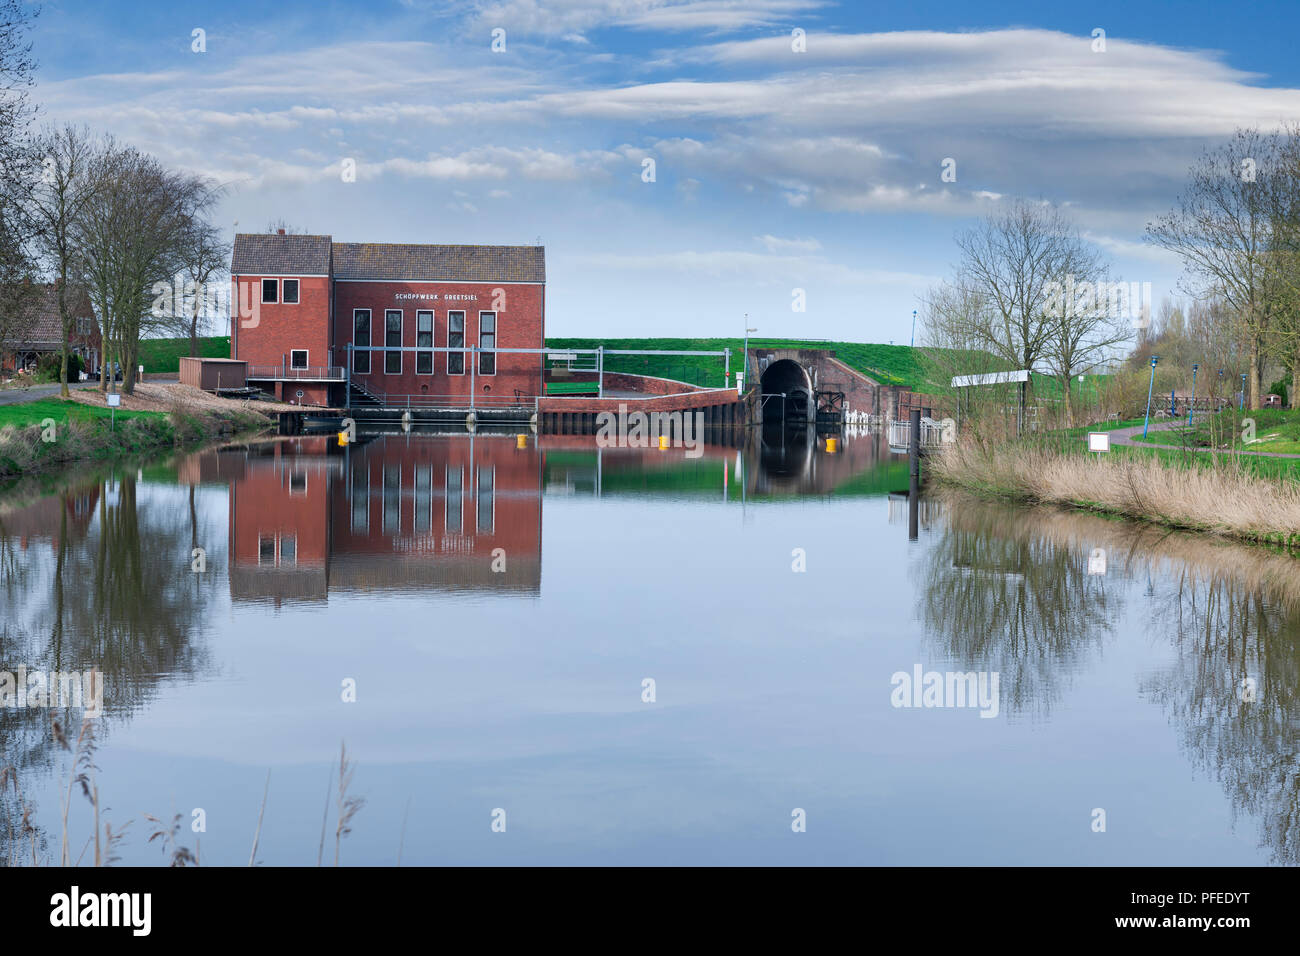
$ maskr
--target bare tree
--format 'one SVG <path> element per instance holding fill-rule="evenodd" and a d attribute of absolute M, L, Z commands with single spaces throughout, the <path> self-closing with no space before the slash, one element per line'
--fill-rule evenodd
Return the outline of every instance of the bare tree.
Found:
<path fill-rule="evenodd" d="M 30 307 L 36 293 L 28 282 L 35 269 L 29 253 L 33 226 L 26 203 L 26 197 L 39 172 L 29 133 L 35 112 L 30 95 L 35 67 L 28 34 L 36 12 L 21 0 L 0 0 L 0 346 L 11 344 L 14 339 L 24 337 L 30 326 Z"/>
<path fill-rule="evenodd" d="M 46 129 L 37 140 L 38 153 L 42 156 L 42 169 L 39 183 L 31 193 L 29 209 L 36 226 L 36 246 L 48 272 L 54 277 L 62 337 L 60 373 L 61 395 L 66 398 L 69 394 L 67 382 L 70 342 L 78 316 L 73 314 L 73 304 L 81 299 L 84 292 L 76 223 L 94 196 L 99 180 L 92 174 L 102 143 L 86 129 L 67 125 Z"/>
<path fill-rule="evenodd" d="M 1148 240 L 1181 256 L 1188 290 L 1199 297 L 1220 298 L 1230 307 L 1247 350 L 1249 365 L 1249 399 L 1251 408 L 1260 408 L 1265 345 L 1278 308 L 1282 286 L 1274 253 L 1273 228 L 1277 202 L 1269 194 L 1282 167 L 1280 137 L 1253 129 L 1238 129 L 1230 141 L 1205 151 L 1189 169 L 1189 180 L 1174 209 L 1147 226 Z"/>
<path fill-rule="evenodd" d="M 942 341 L 946 347 L 990 353 L 1002 362 L 1004 369 L 1052 372 L 1062 379 L 1068 407 L 1069 378 L 1073 373 L 1098 364 L 1106 351 L 1118 340 L 1103 310 L 1096 310 L 1096 295 L 1074 295 L 1074 289 L 1095 288 L 1105 280 L 1105 268 L 1098 253 L 1080 237 L 1071 222 L 1058 208 L 1044 203 L 1018 201 L 956 237 L 961 254 L 955 281 L 933 293 L 929 307 L 928 329 L 932 342 Z M 1024 399 L 1022 394 L 1020 413 L 1023 420 Z"/>
<path fill-rule="evenodd" d="M 139 339 L 151 321 L 154 283 L 169 282 L 183 264 L 185 246 L 195 220 L 201 218 L 215 201 L 216 193 L 205 180 L 189 174 L 167 170 L 157 160 L 130 147 L 121 148 L 111 143 L 97 162 L 96 175 L 102 182 L 78 220 L 78 232 L 86 267 L 86 284 L 101 316 L 106 356 L 111 353 L 123 366 L 123 392 L 133 392 Z"/>

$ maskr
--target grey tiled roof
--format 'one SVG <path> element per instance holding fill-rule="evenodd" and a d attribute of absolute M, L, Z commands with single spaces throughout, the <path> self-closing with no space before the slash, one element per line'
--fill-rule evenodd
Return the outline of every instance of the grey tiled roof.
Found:
<path fill-rule="evenodd" d="M 22 317 L 13 323 L 10 345 L 22 344 L 31 347 L 39 344 L 62 343 L 62 323 L 58 308 L 57 286 L 51 283 L 32 286 L 22 298 Z M 96 318 L 87 293 L 82 289 L 68 304 L 74 318 Z M 78 341 L 81 337 L 74 328 L 73 338 Z"/>
<path fill-rule="evenodd" d="M 328 275 L 330 271 L 331 236 L 322 235 L 237 234 L 233 248 L 231 273 L 237 275 Z"/>
<path fill-rule="evenodd" d="M 460 281 L 545 283 L 545 254 L 543 246 L 431 245 L 427 244 L 333 243 L 334 275 L 340 279 L 379 279 L 425 281 Z"/>

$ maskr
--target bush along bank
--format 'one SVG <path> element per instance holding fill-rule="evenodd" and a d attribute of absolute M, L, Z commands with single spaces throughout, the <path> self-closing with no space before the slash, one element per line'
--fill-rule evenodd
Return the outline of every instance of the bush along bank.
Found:
<path fill-rule="evenodd" d="M 78 462 L 99 461 L 158 449 L 206 441 L 239 432 L 266 428 L 271 420 L 257 412 L 224 410 L 120 413 L 115 416 L 102 409 L 59 402 L 58 406 L 46 408 L 54 403 L 40 402 L 10 407 L 7 424 L 0 425 L 0 480 L 59 469 Z M 21 408 L 22 417 L 13 414 Z"/>
<path fill-rule="evenodd" d="M 927 459 L 929 475 L 936 482 L 979 494 L 1018 502 L 1053 504 L 1142 520 L 1169 527 L 1197 531 L 1300 549 L 1300 482 L 1260 476 L 1233 459 L 1190 465 L 1171 464 L 1146 454 L 1115 455 L 1099 458 L 1083 453 L 1014 443 L 984 446 L 957 442 Z"/>

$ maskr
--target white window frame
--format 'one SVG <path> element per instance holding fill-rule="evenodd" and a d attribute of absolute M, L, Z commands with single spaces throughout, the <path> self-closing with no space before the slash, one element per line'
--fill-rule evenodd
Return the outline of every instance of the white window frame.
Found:
<path fill-rule="evenodd" d="M 293 541 L 293 566 L 297 567 L 297 557 L 298 553 L 297 544 L 297 538 L 296 534 L 281 534 L 277 535 L 277 566 L 286 566 L 285 563 L 283 544 L 286 539 Z"/>
<path fill-rule="evenodd" d="M 280 304 L 289 305 L 298 305 L 301 301 L 301 281 L 296 277 L 288 277 L 280 280 Z M 285 297 L 285 282 L 293 282 L 295 285 L 296 296 L 294 302 L 288 302 Z"/>
<path fill-rule="evenodd" d="M 455 352 L 449 351 L 445 353 L 447 357 L 447 374 L 453 376 L 464 376 L 465 372 L 465 351 Z M 458 314 L 462 317 L 461 335 L 463 344 L 459 348 L 464 349 L 466 341 L 467 310 L 448 310 L 446 340 L 446 347 L 449 349 L 453 348 L 450 341 L 452 326 L 451 316 Z M 462 368 L 460 372 L 451 371 L 451 358 L 454 353 L 462 356 Z"/>
<path fill-rule="evenodd" d="M 267 534 L 259 533 L 258 538 L 258 565 L 275 567 L 278 563 L 279 551 L 277 535 L 273 533 Z M 270 540 L 273 544 L 271 556 L 269 560 L 263 560 L 263 549 L 262 545 L 265 540 Z"/>
<path fill-rule="evenodd" d="M 401 349 L 404 333 L 404 309 L 391 309 L 385 308 L 384 313 L 384 375 L 402 375 L 404 370 L 404 353 Z M 397 372 L 389 372 L 387 357 L 391 349 L 388 344 L 388 318 L 390 313 L 397 313 L 401 316 L 398 333 L 399 345 L 395 351 L 399 357 L 399 368 Z"/>
<path fill-rule="evenodd" d="M 367 312 L 369 319 L 369 344 L 366 348 L 373 347 L 374 339 L 373 309 L 367 308 L 353 308 L 352 341 L 354 348 L 352 374 L 361 374 L 366 375 L 373 374 L 373 352 L 366 351 L 368 369 L 364 372 L 360 372 L 355 368 L 357 355 L 362 354 L 356 351 L 357 344 L 356 339 L 357 330 L 356 325 L 357 315 L 361 312 Z"/>
<path fill-rule="evenodd" d="M 269 278 L 263 277 L 261 280 L 261 287 L 260 296 L 261 304 L 280 304 L 280 280 L 277 278 Z M 267 283 L 272 283 L 275 289 L 275 298 L 268 300 L 266 297 Z"/>
<path fill-rule="evenodd" d="M 436 353 L 432 351 L 436 338 L 436 319 L 435 310 L 416 309 L 416 316 L 417 325 L 416 332 L 416 350 L 415 375 L 433 375 L 436 371 Z M 422 353 L 419 349 L 420 325 L 420 319 L 422 315 L 429 315 L 429 337 L 430 345 L 427 352 Z M 421 354 L 426 354 L 429 359 L 429 372 L 423 372 L 419 370 Z"/>
<path fill-rule="evenodd" d="M 478 348 L 479 366 L 477 371 L 479 376 L 495 376 L 497 372 L 496 350 L 499 344 L 499 313 L 495 310 L 480 310 L 478 328 Z M 483 372 L 481 358 L 483 351 L 482 338 L 483 334 L 482 323 L 484 314 L 492 314 L 494 318 L 492 332 L 494 345 L 490 351 L 493 353 L 493 370 L 489 372 Z"/>
<path fill-rule="evenodd" d="M 306 369 L 310 368 L 309 361 L 309 349 L 290 349 L 290 369 Z M 295 362 L 294 356 L 300 353 L 304 355 L 303 365 L 299 366 Z"/>
<path fill-rule="evenodd" d="M 308 472 L 305 470 L 291 470 L 287 472 L 288 480 L 288 492 L 290 496 L 305 496 L 308 492 Z M 294 483 L 296 477 L 301 477 L 301 490 L 295 490 Z"/>

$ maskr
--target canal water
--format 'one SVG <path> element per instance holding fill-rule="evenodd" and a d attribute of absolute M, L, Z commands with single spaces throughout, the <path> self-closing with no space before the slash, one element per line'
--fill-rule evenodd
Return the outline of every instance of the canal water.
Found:
<path fill-rule="evenodd" d="M 103 673 L 103 715 L 91 721 L 100 822 L 122 833 L 110 854 L 126 864 L 165 863 L 167 849 L 145 814 L 177 824 L 174 840 L 211 866 L 248 864 L 286 865 L 407 864 L 1294 864 L 1300 861 L 1300 566 L 1289 556 L 1090 517 L 933 495 L 909 502 L 907 464 L 871 435 L 846 436 L 833 454 L 820 442 L 756 438 L 748 448 L 599 449 L 592 437 L 397 433 L 342 446 L 326 436 L 260 440 L 80 474 L 45 489 L 13 488 L 0 498 L 0 672 Z M 50 725 L 57 715 L 74 749 L 82 711 L 13 706 L 0 707 L 0 766 L 14 766 L 18 785 L 0 795 L 0 863 L 60 860 L 63 800 L 70 791 L 69 855 L 92 861 L 93 812 Z M 345 799 L 337 791 L 341 746 L 355 766 Z"/>

